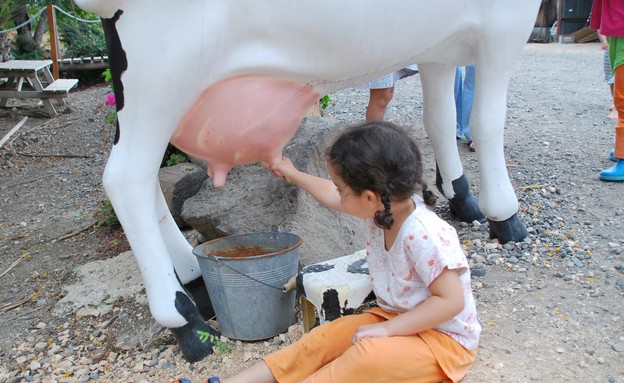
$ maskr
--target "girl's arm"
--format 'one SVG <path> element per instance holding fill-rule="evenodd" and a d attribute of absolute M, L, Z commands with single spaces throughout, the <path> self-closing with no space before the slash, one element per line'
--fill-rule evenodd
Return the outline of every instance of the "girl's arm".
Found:
<path fill-rule="evenodd" d="M 387 321 L 381 323 L 361 326 L 356 331 L 353 337 L 353 343 L 367 337 L 382 337 L 391 336 L 412 335 L 432 328 L 451 319 L 462 311 L 464 307 L 464 295 L 458 271 L 445 268 L 442 272 L 429 286 L 431 296 L 411 310 L 401 314 Z"/>
<path fill-rule="evenodd" d="M 285 180 L 290 183 L 294 184 L 303 189 L 310 194 L 321 204 L 329 208 L 340 211 L 344 211 L 341 204 L 339 194 L 335 184 L 332 181 L 302 172 L 295 168 L 291 160 L 287 157 L 283 157 L 281 162 L 269 166 L 269 168 L 276 176 Z"/>

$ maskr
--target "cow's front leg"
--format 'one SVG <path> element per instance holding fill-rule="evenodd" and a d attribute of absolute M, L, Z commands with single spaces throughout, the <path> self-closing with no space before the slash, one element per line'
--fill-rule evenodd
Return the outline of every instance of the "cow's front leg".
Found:
<path fill-rule="evenodd" d="M 456 113 L 453 93 L 454 87 L 455 66 L 439 64 L 420 64 L 419 67 L 424 99 L 424 124 L 428 135 L 431 141 L 435 155 L 437 167 L 436 178 L 436 185 L 438 189 L 449 201 L 449 207 L 452 214 L 462 222 L 481 221 L 485 218 L 479 209 L 477 198 L 471 193 L 468 180 L 464 173 L 457 149 L 455 133 L 456 129 Z"/>
<path fill-rule="evenodd" d="M 476 64 L 476 79 L 475 96 L 471 121 L 471 129 L 477 152 L 480 177 L 480 194 L 479 205 L 483 213 L 487 216 L 489 223 L 490 238 L 496 238 L 502 243 L 513 241 L 521 241 L 528 235 L 527 230 L 518 217 L 518 201 L 508 175 L 504 154 L 504 128 L 506 112 L 506 96 L 510 75 L 511 65 L 503 60 L 503 63 L 498 65 L 491 59 Z M 505 53 L 496 49 L 496 55 L 501 57 Z"/>
<path fill-rule="evenodd" d="M 103 182 L 107 194 L 123 227 L 134 254 L 142 276 L 151 312 L 155 320 L 172 331 L 176 338 L 184 357 L 189 361 L 197 361 L 212 353 L 211 339 L 218 333 L 201 320 L 193 303 L 178 280 L 174 266 L 188 261 L 174 260 L 170 255 L 167 241 L 172 239 L 171 234 L 164 236 L 160 223 L 169 215 L 157 206 L 162 194 L 158 181 L 158 168 L 167 143 L 166 138 L 157 138 L 152 130 L 155 124 L 147 124 L 149 133 L 141 135 L 137 132 L 122 131 L 119 142 L 114 145 L 104 173 Z M 186 270 L 182 273 L 185 279 L 194 274 Z M 182 248 L 179 243 L 173 247 Z M 140 147 L 133 145 L 140 142 Z M 185 265 L 181 270 L 188 269 Z"/>

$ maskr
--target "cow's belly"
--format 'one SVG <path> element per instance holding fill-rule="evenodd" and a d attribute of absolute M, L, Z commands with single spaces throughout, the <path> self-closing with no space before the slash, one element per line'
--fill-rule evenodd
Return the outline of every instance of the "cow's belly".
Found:
<path fill-rule="evenodd" d="M 279 161 L 283 148 L 294 135 L 300 124 L 304 115 L 319 98 L 319 94 L 309 85 L 260 76 L 243 76 L 224 80 L 205 89 L 184 116 L 172 138 L 171 143 L 188 154 L 206 161 L 215 187 L 223 187 L 228 172 L 233 166 L 261 161 L 269 163 Z"/>

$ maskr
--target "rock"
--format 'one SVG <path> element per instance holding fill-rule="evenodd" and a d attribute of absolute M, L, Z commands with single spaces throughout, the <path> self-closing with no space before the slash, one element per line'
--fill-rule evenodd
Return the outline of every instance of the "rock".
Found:
<path fill-rule="evenodd" d="M 224 188 L 220 190 L 213 188 L 211 180 L 206 180 L 198 193 L 184 202 L 181 214 L 183 220 L 208 239 L 252 232 L 277 230 L 296 233 L 303 238 L 303 244 L 300 248 L 301 262 L 305 265 L 351 253 L 364 247 L 360 219 L 322 207 L 306 192 L 275 177 L 258 163 L 235 168 L 230 173 Z M 335 130 L 336 124 L 332 119 L 307 118 L 302 124 L 297 134 L 284 150 L 285 155 L 292 159 L 299 170 L 327 178 L 325 157 L 323 153 L 331 134 Z"/>
<path fill-rule="evenodd" d="M 201 166 L 191 163 L 181 163 L 174 166 L 161 168 L 159 172 L 159 181 L 167 204 L 177 225 L 181 228 L 189 227 L 180 214 L 185 200 L 196 194 L 200 189 L 203 183 L 208 177 L 207 173 Z"/>
<path fill-rule="evenodd" d="M 142 291 L 143 287 L 142 279 L 132 252 L 128 251 L 113 258 L 83 265 L 78 271 L 78 281 L 74 284 L 63 287 L 68 292 L 56 305 L 54 311 L 56 315 L 64 315 L 75 312 L 83 308 L 85 314 L 93 315 L 106 313 L 112 309 L 112 305 L 100 304 L 104 298 L 110 299 L 127 298 L 135 298 L 141 303 L 145 303 L 147 299 Z M 91 305 L 97 306 L 97 310 L 93 309 Z"/>

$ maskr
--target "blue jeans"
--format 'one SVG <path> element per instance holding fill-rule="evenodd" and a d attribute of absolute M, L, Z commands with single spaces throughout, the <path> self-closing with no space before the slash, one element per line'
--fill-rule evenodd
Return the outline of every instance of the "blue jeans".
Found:
<path fill-rule="evenodd" d="M 455 98 L 457 118 L 456 129 L 456 137 L 459 139 L 464 138 L 468 141 L 472 141 L 469 123 L 472 110 L 474 95 L 475 71 L 474 65 L 469 65 L 465 67 L 465 76 L 464 76 L 460 67 L 456 68 L 455 91 Z"/>

